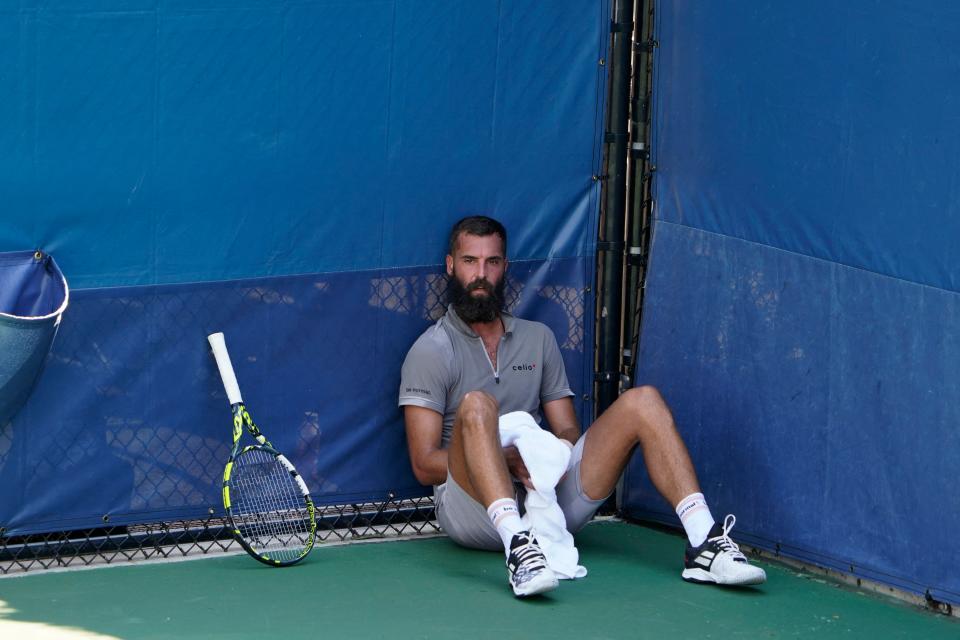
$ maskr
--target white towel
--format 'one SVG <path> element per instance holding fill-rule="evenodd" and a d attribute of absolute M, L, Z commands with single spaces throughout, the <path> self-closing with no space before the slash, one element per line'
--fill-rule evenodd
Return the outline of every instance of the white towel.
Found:
<path fill-rule="evenodd" d="M 534 490 L 528 490 L 524 504 L 526 512 L 522 519 L 525 527 L 531 529 L 543 550 L 549 566 L 560 579 L 572 579 L 586 576 L 587 570 L 578 564 L 579 557 L 572 535 L 567 531 L 565 517 L 557 502 L 556 486 L 566 471 L 571 457 L 571 449 L 550 432 L 540 428 L 531 415 L 525 412 L 513 412 L 501 416 L 499 420 L 500 439 L 503 446 L 516 446 L 530 475 Z"/>

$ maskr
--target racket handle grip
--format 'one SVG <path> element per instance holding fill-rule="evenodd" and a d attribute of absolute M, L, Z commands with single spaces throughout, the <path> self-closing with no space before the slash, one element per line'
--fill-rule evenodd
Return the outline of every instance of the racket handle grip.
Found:
<path fill-rule="evenodd" d="M 212 349 L 227 396 L 231 405 L 242 403 L 242 399 L 236 377 L 225 342 L 224 335 L 221 331 L 208 336 L 208 340 Z"/>

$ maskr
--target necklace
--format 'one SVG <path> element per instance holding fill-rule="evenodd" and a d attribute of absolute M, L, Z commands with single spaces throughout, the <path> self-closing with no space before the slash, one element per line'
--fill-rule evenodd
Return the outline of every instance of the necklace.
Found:
<path fill-rule="evenodd" d="M 492 349 L 484 340 L 484 347 L 489 357 L 492 364 L 496 369 L 497 355 L 497 345 L 494 345 Z"/>
<path fill-rule="evenodd" d="M 497 353 L 499 344 L 505 331 L 505 327 L 502 318 L 498 318 L 501 330 L 498 336 L 494 339 L 492 344 L 489 343 L 487 339 L 480 335 L 481 341 L 492 365 L 496 370 L 497 366 Z"/>

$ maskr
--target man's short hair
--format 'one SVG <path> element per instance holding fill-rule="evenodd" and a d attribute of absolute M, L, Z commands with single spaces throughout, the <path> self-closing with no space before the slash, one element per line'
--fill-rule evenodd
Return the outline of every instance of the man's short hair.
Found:
<path fill-rule="evenodd" d="M 505 227 L 498 221 L 486 216 L 469 216 L 458 221 L 453 227 L 450 234 L 449 239 L 448 254 L 454 255 L 459 236 L 463 233 L 483 237 L 495 234 L 500 236 L 502 241 L 504 257 L 506 256 L 507 246 L 507 233 Z"/>

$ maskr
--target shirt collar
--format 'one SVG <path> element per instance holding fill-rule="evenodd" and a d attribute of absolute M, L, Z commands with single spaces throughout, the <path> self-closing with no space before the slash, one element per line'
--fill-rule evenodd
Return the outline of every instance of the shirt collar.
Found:
<path fill-rule="evenodd" d="M 479 337 L 475 331 L 457 315 L 452 304 L 450 304 L 447 309 L 446 316 L 447 320 L 455 329 L 464 334 L 471 337 Z M 501 311 L 500 316 L 504 326 L 505 336 L 511 336 L 515 322 L 515 317 L 505 311 Z"/>

